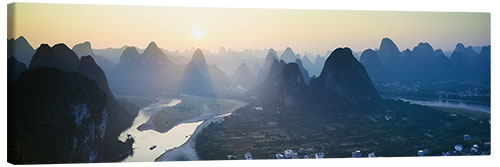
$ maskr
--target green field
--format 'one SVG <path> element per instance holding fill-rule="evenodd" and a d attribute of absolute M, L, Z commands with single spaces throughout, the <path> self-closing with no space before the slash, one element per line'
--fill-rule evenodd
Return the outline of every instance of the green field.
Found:
<path fill-rule="evenodd" d="M 236 155 L 241 157 L 245 152 L 250 151 L 255 159 L 265 159 L 274 158 L 274 154 L 289 149 L 296 151 L 300 148 L 304 148 L 307 155 L 312 156 L 317 152 L 324 152 L 328 158 L 339 157 L 351 157 L 351 153 L 356 150 L 360 150 L 365 158 L 369 152 L 374 152 L 378 156 L 390 157 L 409 156 L 417 156 L 417 150 L 425 149 L 429 151 L 427 155 L 440 156 L 444 152 L 453 150 L 456 144 L 461 144 L 468 149 L 474 144 L 480 145 L 479 151 L 489 154 L 490 131 L 489 114 L 458 110 L 446 109 L 436 109 L 418 105 L 413 105 L 399 101 L 388 100 L 383 103 L 372 105 L 331 105 L 328 109 L 321 106 L 298 110 L 281 110 L 279 115 L 273 110 L 256 111 L 251 107 L 259 104 L 253 103 L 233 113 L 230 118 L 226 118 L 224 122 L 210 125 L 199 134 L 196 141 L 196 151 L 200 158 L 208 160 L 219 159 L 227 159 L 227 155 Z M 471 140 L 464 140 L 463 134 L 471 135 Z M 385 116 L 391 117 L 388 121 Z"/>

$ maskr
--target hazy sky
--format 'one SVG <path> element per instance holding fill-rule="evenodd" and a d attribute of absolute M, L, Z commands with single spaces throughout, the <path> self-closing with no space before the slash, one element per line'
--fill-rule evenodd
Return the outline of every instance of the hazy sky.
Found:
<path fill-rule="evenodd" d="M 355 51 L 378 47 L 382 38 L 389 37 L 396 43 L 401 50 L 414 47 L 421 41 L 429 42 L 434 48 L 453 49 L 457 42 L 475 46 L 490 44 L 490 13 L 449 13 L 427 12 L 396 12 L 362 11 L 316 10 L 262 9 L 189 8 L 169 7 L 122 6 L 53 4 L 33 4 L 20 3 L 9 6 L 8 13 L 9 17 L 8 22 L 14 27 L 8 27 L 8 38 L 24 35 L 35 49 L 42 43 L 54 44 L 63 42 L 69 46 L 86 41 L 90 41 L 95 49 L 111 47 L 117 48 L 126 45 L 144 48 L 150 41 L 154 41 L 161 47 L 168 50 L 182 50 L 194 47 L 206 48 L 215 51 L 221 46 L 238 50 L 249 48 L 259 49 L 272 48 L 282 50 L 288 46 L 301 53 L 306 51 L 314 53 L 324 53 L 328 50 L 343 46 L 351 47 Z"/>

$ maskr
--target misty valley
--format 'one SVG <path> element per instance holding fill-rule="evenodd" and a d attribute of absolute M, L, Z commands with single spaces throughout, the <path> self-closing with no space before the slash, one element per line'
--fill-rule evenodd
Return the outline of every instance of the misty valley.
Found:
<path fill-rule="evenodd" d="M 248 49 L 240 51 L 221 47 L 217 53 L 207 49 L 165 50 L 152 41 L 144 48 L 129 46 L 118 48 L 96 49 L 88 42 L 79 43 L 70 48 L 65 42 L 53 45 L 42 44 L 35 49 L 24 36 L 8 39 L 7 82 L 8 116 L 8 161 L 17 164 L 111 162 L 145 162 L 149 161 L 287 159 L 369 157 L 436 156 L 491 155 L 491 107 L 491 46 L 468 46 L 458 43 L 453 51 L 444 51 L 425 42 L 418 43 L 413 49 L 400 50 L 390 38 L 383 38 L 378 48 L 355 51 L 348 47 L 331 48 L 325 54 L 297 53 L 290 46 L 283 50 L 267 49 Z"/>

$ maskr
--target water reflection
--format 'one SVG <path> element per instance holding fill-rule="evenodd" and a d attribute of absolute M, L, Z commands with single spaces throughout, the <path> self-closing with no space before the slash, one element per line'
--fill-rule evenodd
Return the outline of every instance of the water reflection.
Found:
<path fill-rule="evenodd" d="M 420 98 L 395 97 L 391 97 L 392 99 L 396 99 L 400 100 L 414 104 L 418 104 L 427 106 L 438 107 L 445 107 L 463 109 L 478 111 L 489 113 L 490 113 L 491 109 L 490 105 L 488 104 L 479 103 L 467 101 L 459 100 L 442 99 Z"/>
<path fill-rule="evenodd" d="M 178 125 L 174 127 L 166 133 L 160 133 L 156 131 L 151 130 L 140 131 L 136 128 L 147 121 L 153 113 L 159 111 L 164 108 L 174 106 L 180 103 L 182 101 L 178 99 L 174 99 L 172 100 L 165 100 L 151 105 L 140 110 L 131 127 L 125 131 L 120 134 L 119 140 L 125 141 L 127 134 L 131 135 L 135 138 L 135 142 L 133 146 L 134 150 L 134 153 L 125 159 L 124 162 L 151 162 L 153 161 L 168 149 L 172 149 L 180 146 L 184 143 L 189 139 L 196 129 L 204 121 L 200 121 L 191 123 L 183 123 Z M 149 150 L 153 145 L 157 146 L 153 150 Z"/>

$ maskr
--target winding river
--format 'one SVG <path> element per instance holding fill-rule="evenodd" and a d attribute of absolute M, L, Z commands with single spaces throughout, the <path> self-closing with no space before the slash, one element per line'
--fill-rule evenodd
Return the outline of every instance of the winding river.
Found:
<path fill-rule="evenodd" d="M 182 102 L 178 99 L 163 99 L 158 102 L 140 110 L 131 127 L 123 132 L 121 134 L 119 138 L 121 141 L 125 141 L 128 134 L 132 135 L 135 139 L 135 143 L 133 145 L 133 153 L 122 161 L 127 162 L 151 162 L 153 161 L 168 149 L 172 149 L 180 146 L 184 143 L 189 139 L 196 129 L 203 121 L 201 121 L 190 123 L 181 123 L 174 127 L 166 133 L 160 133 L 156 131 L 152 130 L 138 131 L 137 127 L 146 122 L 150 118 L 152 114 L 166 107 L 172 107 Z M 156 144 L 156 148 L 150 151 L 150 147 Z"/>
<path fill-rule="evenodd" d="M 212 122 L 221 120 L 223 117 L 231 115 L 232 112 L 247 103 L 232 100 L 234 104 L 236 104 L 234 108 L 228 109 L 228 113 L 210 116 L 201 115 L 179 124 L 173 127 L 167 132 L 163 133 L 153 130 L 148 130 L 140 131 L 137 128 L 148 121 L 151 116 L 155 113 L 162 110 L 167 107 L 171 107 L 183 102 L 179 99 L 158 99 L 159 101 L 141 109 L 140 110 L 131 127 L 120 134 L 119 140 L 126 141 L 127 135 L 131 135 L 135 138 L 135 142 L 133 145 L 133 153 L 123 160 L 123 162 L 147 162 L 184 159 L 187 160 L 196 160 L 197 158 L 194 148 L 193 138 L 205 127 Z"/>

